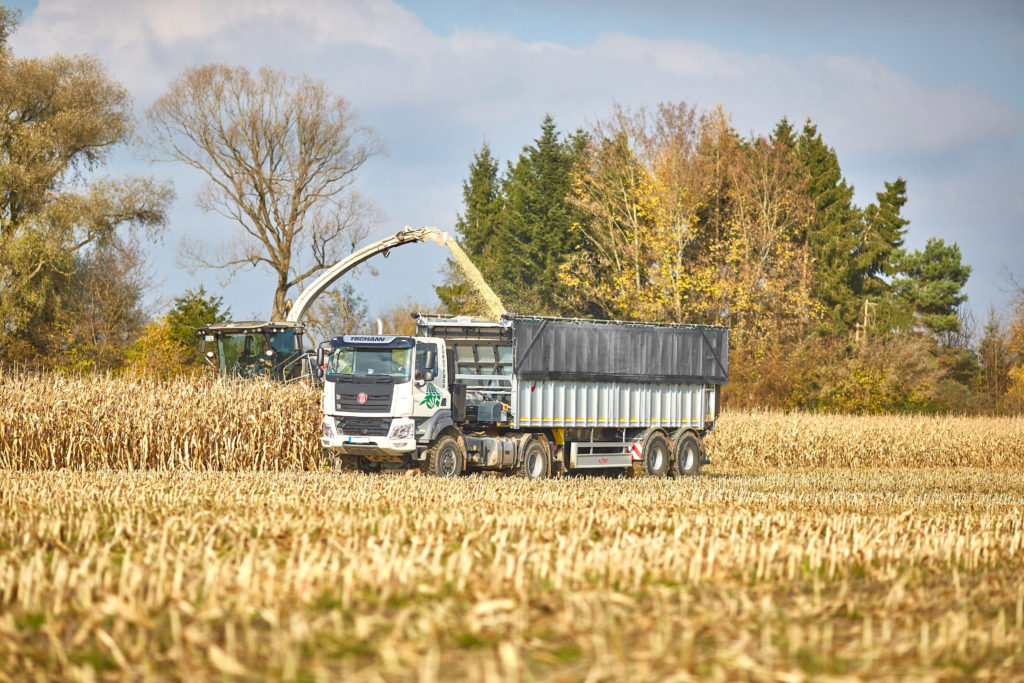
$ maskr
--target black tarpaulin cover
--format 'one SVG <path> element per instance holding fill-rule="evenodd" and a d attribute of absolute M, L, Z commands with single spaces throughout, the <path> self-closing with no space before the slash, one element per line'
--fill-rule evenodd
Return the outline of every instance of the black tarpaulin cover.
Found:
<path fill-rule="evenodd" d="M 514 374 L 521 380 L 558 380 L 724 384 L 728 376 L 728 328 L 523 317 L 515 316 L 513 320 L 514 352 Z"/>

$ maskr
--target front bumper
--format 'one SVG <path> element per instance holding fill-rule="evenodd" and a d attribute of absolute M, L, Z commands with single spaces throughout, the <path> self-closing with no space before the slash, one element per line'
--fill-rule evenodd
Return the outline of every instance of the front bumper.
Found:
<path fill-rule="evenodd" d="M 378 455 L 385 456 L 399 456 L 407 454 L 416 450 L 415 440 L 394 441 L 384 437 L 342 437 L 321 437 L 321 444 L 324 449 L 344 454 L 359 455 L 371 458 Z"/>
<path fill-rule="evenodd" d="M 397 456 L 402 456 L 416 451 L 415 428 L 411 419 L 399 418 L 381 421 L 387 423 L 386 435 L 365 433 L 366 429 L 358 430 L 364 433 L 345 433 L 346 417 L 325 416 L 323 422 L 323 434 L 320 442 L 324 449 L 338 453 L 390 460 Z"/>

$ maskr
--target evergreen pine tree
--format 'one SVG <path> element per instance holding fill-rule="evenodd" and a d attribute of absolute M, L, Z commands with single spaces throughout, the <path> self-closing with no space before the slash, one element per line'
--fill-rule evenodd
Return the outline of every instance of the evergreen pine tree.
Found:
<path fill-rule="evenodd" d="M 499 164 L 485 140 L 482 149 L 475 153 L 468 178 L 463 184 L 463 199 L 466 213 L 457 216 L 456 227 L 462 245 L 470 258 L 486 278 L 491 271 L 495 254 L 501 241 L 501 223 L 504 202 L 498 172 Z M 452 313 L 471 313 L 477 311 L 471 302 L 475 292 L 450 258 L 446 263 L 445 283 L 435 287 L 435 292 L 447 310 Z"/>
<path fill-rule="evenodd" d="M 783 117 L 777 124 L 770 137 L 770 142 L 775 143 L 780 143 L 791 148 L 796 147 L 797 142 L 795 130 L 786 117 Z"/>
<path fill-rule="evenodd" d="M 947 246 L 943 239 L 929 238 L 924 250 L 907 253 L 903 250 L 896 250 L 893 255 L 893 262 L 898 274 L 894 279 L 892 287 L 894 296 L 904 301 L 913 310 L 921 324 L 935 334 L 955 332 L 961 328 L 956 308 L 968 299 L 962 291 L 970 275 L 971 267 L 961 263 L 961 253 L 956 243 Z"/>
<path fill-rule="evenodd" d="M 873 296 L 883 295 L 889 291 L 889 285 L 881 279 L 881 275 L 891 276 L 895 273 L 891 261 L 894 251 L 903 246 L 906 227 L 910 223 L 899 214 L 907 201 L 905 180 L 899 177 L 894 183 L 885 182 L 885 191 L 876 194 L 878 203 L 869 205 L 864 211 L 864 233 L 857 251 L 857 266 L 863 277 L 862 292 L 867 295 Z"/>
<path fill-rule="evenodd" d="M 853 203 L 854 190 L 842 176 L 837 156 L 834 150 L 826 145 L 816 127 L 808 120 L 797 142 L 798 151 L 807 169 L 807 180 L 804 190 L 814 202 L 815 217 L 808 229 L 806 238 L 814 264 L 815 295 L 825 310 L 824 333 L 834 336 L 841 336 L 849 332 L 856 322 L 860 304 L 860 279 L 853 259 L 863 228 L 860 211 Z"/>
<path fill-rule="evenodd" d="M 186 363 L 197 366 L 201 365 L 202 360 L 198 350 L 197 328 L 203 325 L 228 321 L 230 314 L 229 308 L 223 306 L 223 298 L 207 293 L 201 284 L 198 290 L 188 289 L 185 294 L 174 298 L 172 306 L 166 316 L 168 338 L 178 350 Z"/>
<path fill-rule="evenodd" d="M 471 165 L 469 178 L 463 183 L 463 197 L 466 210 L 456 221 L 456 227 L 462 238 L 462 243 L 469 256 L 474 257 L 485 256 L 499 237 L 503 201 L 498 174 L 498 161 L 492 154 L 489 146 L 485 141 L 480 151 L 475 154 Z"/>
<path fill-rule="evenodd" d="M 558 280 L 558 270 L 572 252 L 580 246 L 581 240 L 578 234 L 573 232 L 574 210 L 566 200 L 571 191 L 571 171 L 575 162 L 585 151 L 587 137 L 581 130 L 562 142 L 552 117 L 548 114 L 541 125 L 541 134 L 533 145 L 525 147 L 515 165 L 509 165 L 503 185 L 506 203 L 502 250 L 495 264 L 495 275 L 521 293 L 522 305 L 527 305 L 539 312 L 557 313 L 563 311 L 564 287 Z"/>

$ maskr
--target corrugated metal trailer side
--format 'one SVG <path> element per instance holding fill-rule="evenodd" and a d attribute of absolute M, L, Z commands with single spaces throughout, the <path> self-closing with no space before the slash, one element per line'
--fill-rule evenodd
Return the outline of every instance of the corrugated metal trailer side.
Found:
<path fill-rule="evenodd" d="M 511 404 L 515 427 L 590 428 L 690 427 L 703 428 L 712 411 L 715 386 L 725 383 L 728 373 L 728 329 L 720 327 L 562 319 L 512 315 L 513 362 Z"/>
<path fill-rule="evenodd" d="M 655 426 L 666 428 L 690 427 L 703 428 L 708 406 L 704 393 L 714 391 L 713 387 L 696 384 L 688 384 L 625 382 L 595 382 L 552 380 L 518 380 L 514 378 L 511 405 L 515 428 L 541 427 L 564 428 L 615 428 Z"/>

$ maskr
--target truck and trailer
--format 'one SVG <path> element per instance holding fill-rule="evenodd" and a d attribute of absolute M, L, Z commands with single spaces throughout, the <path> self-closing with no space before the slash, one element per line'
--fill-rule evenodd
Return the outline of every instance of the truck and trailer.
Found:
<path fill-rule="evenodd" d="M 728 331 L 726 327 L 572 319 L 506 314 L 496 321 L 459 316 L 416 314 L 416 336 L 344 335 L 319 345 L 317 362 L 324 370 L 322 445 L 326 459 L 347 469 L 372 470 L 418 468 L 444 478 L 476 470 L 507 471 L 538 480 L 563 472 L 618 468 L 654 477 L 696 475 L 707 461 L 702 438 L 714 429 L 721 402 L 721 388 L 728 378 Z"/>

